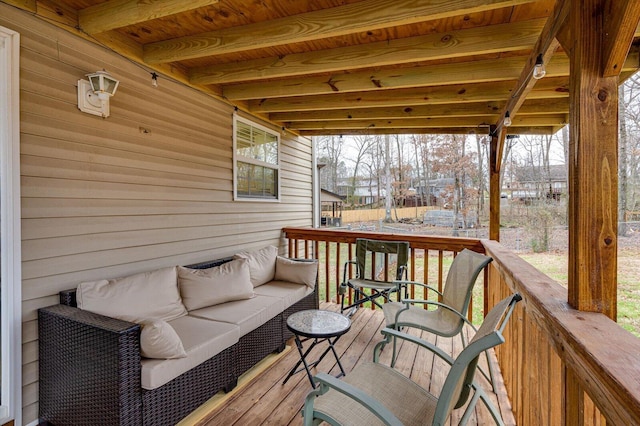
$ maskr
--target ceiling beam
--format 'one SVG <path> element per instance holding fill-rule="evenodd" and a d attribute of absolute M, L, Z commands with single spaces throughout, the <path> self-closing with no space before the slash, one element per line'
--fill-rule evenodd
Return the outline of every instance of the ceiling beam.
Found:
<path fill-rule="evenodd" d="M 145 62 L 150 63 L 172 62 L 214 55 L 219 55 L 271 47 L 280 45 L 305 42 L 356 33 L 450 17 L 528 3 L 533 0 L 459 0 L 454 2 L 426 0 L 396 0 L 392 2 L 384 0 L 367 0 L 361 2 L 285 17 L 278 19 L 219 30 L 202 34 L 153 43 L 145 46 Z"/>
<path fill-rule="evenodd" d="M 523 70 L 520 77 L 513 90 L 513 94 L 505 106 L 500 119 L 495 124 L 496 130 L 500 130 L 507 112 L 509 112 L 512 119 L 514 118 L 518 110 L 533 88 L 537 81 L 533 77 L 533 71 L 536 61 L 538 55 L 542 55 L 544 64 L 549 63 L 559 45 L 556 36 L 562 27 L 568 16 L 570 3 L 569 1 L 557 0 L 552 14 L 547 20 L 532 50 L 527 64 Z"/>
<path fill-rule="evenodd" d="M 502 24 L 422 36 L 403 38 L 346 47 L 244 61 L 192 68 L 190 76 L 193 84 L 222 84 L 242 81 L 284 77 L 399 64 L 423 61 L 530 49 L 537 39 L 546 19 L 536 19 L 512 24 Z M 145 62 L 149 59 L 145 54 Z"/>
<path fill-rule="evenodd" d="M 344 129 L 344 131 L 326 130 L 312 130 L 298 132 L 304 136 L 350 135 L 373 135 L 396 134 L 471 134 L 488 135 L 489 131 L 488 128 L 469 128 L 459 127 L 457 128 L 408 128 L 354 129 Z M 510 129 L 509 134 L 518 134 L 523 135 L 527 134 L 536 135 L 553 135 L 556 131 L 554 127 L 522 127 Z"/>
<path fill-rule="evenodd" d="M 429 65 L 403 68 L 360 71 L 319 76 L 297 77 L 269 81 L 267 85 L 264 81 L 229 85 L 222 88 L 223 97 L 232 100 L 243 100 L 293 96 L 302 96 L 387 89 L 468 83 L 476 83 L 506 80 L 517 80 L 528 57 L 516 56 L 515 57 L 491 59 L 456 63 Z M 569 76 L 569 59 L 563 51 L 555 55 L 546 66 L 546 77 Z M 636 48 L 628 56 L 623 65 L 623 71 L 637 71 L 640 56 Z"/>
<path fill-rule="evenodd" d="M 155 19 L 173 15 L 217 3 L 219 0 L 192 0 L 188 1 L 178 0 L 157 0 L 151 1 L 129 0 L 112 0 L 98 4 L 79 10 L 79 27 L 88 34 L 95 34 Z"/>
<path fill-rule="evenodd" d="M 491 115 L 497 117 L 502 109 L 504 102 L 471 102 L 473 103 L 454 104 L 420 105 L 397 107 L 358 108 L 350 109 L 320 110 L 270 113 L 269 118 L 274 121 L 291 123 L 298 121 L 311 121 L 316 120 L 323 121 L 334 120 L 389 119 L 459 117 L 473 117 Z M 527 100 L 520 109 L 520 113 L 530 115 L 535 114 L 540 115 L 558 113 L 569 113 L 569 101 L 567 97 L 552 99 Z"/>
<path fill-rule="evenodd" d="M 264 82 L 254 82 L 230 85 L 223 88 L 224 96 L 232 100 L 243 100 L 273 97 L 299 96 L 362 91 L 464 83 L 469 82 L 485 82 L 517 79 L 525 62 L 528 57 L 517 56 L 515 57 L 490 59 L 457 63 L 441 64 L 402 68 L 369 70 L 318 76 L 296 77 Z M 569 61 L 566 55 L 560 54 L 555 56 L 547 70 L 549 76 L 569 75 Z"/>
<path fill-rule="evenodd" d="M 627 56 L 640 21 L 640 2 L 636 0 L 617 0 L 613 1 L 609 0 L 606 6 L 609 12 L 605 14 L 604 30 L 603 73 L 603 77 L 616 76 L 623 70 L 621 65 Z"/>
<path fill-rule="evenodd" d="M 341 93 L 330 95 L 321 95 L 305 97 L 276 98 L 270 99 L 249 101 L 248 105 L 251 112 L 262 113 L 358 108 L 427 105 L 490 101 L 506 101 L 511 98 L 511 94 L 513 87 L 513 81 L 500 82 L 439 86 L 416 89 L 402 89 L 373 92 Z M 533 92 L 529 94 L 529 99 L 556 98 L 569 97 L 567 78 L 557 77 L 542 80 Z"/>
<path fill-rule="evenodd" d="M 453 128 L 457 127 L 474 128 L 489 128 L 496 118 L 498 114 L 475 117 L 456 117 L 434 118 L 391 119 L 369 120 L 312 121 L 288 123 L 284 123 L 285 127 L 294 129 L 299 131 L 310 130 L 322 130 L 333 129 L 337 130 L 350 129 L 389 128 Z M 560 115 L 536 116 L 523 116 L 519 115 L 513 122 L 512 127 L 553 126 L 563 125 L 567 123 L 567 114 L 558 114 Z"/>

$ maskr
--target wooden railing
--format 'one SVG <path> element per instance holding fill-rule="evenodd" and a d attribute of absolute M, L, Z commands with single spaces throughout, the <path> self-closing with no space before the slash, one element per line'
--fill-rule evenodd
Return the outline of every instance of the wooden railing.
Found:
<path fill-rule="evenodd" d="M 423 282 L 442 290 L 446 278 L 447 266 L 456 254 L 466 248 L 479 252 L 484 253 L 484 247 L 479 239 L 411 235 L 407 234 L 375 233 L 370 232 L 339 230 L 303 228 L 284 228 L 283 232 L 288 241 L 288 255 L 294 257 L 315 258 L 320 260 L 319 283 L 321 300 L 330 301 L 341 303 L 337 296 L 338 288 L 343 279 L 344 267 L 345 262 L 355 258 L 355 243 L 357 238 L 367 238 L 391 241 L 408 241 L 410 245 L 410 252 L 408 270 L 410 280 Z M 384 278 L 388 279 L 388 265 L 377 265 L 384 269 Z M 354 270 L 350 267 L 347 271 L 349 277 L 353 277 Z M 471 320 L 473 316 L 472 306 L 468 314 Z M 370 307 L 375 310 L 375 304 Z M 415 293 L 410 296 L 415 297 Z"/>
<path fill-rule="evenodd" d="M 507 294 L 517 292 L 524 296 L 505 332 L 506 343 L 497 348 L 496 353 L 518 425 L 640 425 L 640 340 L 602 314 L 577 311 L 568 306 L 566 289 L 496 242 L 485 240 L 300 228 L 284 228 L 284 234 L 288 241 L 289 255 L 320 259 L 320 283 L 324 300 L 333 301 L 342 277 L 342 266 L 346 260 L 352 258 L 356 237 L 409 241 L 411 246 L 410 265 L 410 278 L 442 286 L 445 273 L 443 258 L 467 248 L 490 255 L 494 259 L 485 275 L 484 296 L 484 313 Z M 437 271 L 429 270 L 430 261 L 421 269 L 418 265 L 420 256 L 436 258 Z"/>
<path fill-rule="evenodd" d="M 490 307 L 511 292 L 517 292 L 523 296 L 505 333 L 506 342 L 496 349 L 504 380 L 518 425 L 640 425 L 640 340 L 603 314 L 578 311 L 567 305 L 567 290 L 495 241 L 483 241 L 487 254 L 495 259 L 489 266 L 489 283 L 486 295 Z"/>

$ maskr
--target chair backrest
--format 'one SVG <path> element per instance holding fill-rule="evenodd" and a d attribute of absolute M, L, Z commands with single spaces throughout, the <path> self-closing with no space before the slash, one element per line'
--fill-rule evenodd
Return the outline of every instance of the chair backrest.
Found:
<path fill-rule="evenodd" d="M 447 376 L 437 403 L 433 424 L 435 425 L 444 424 L 453 409 L 462 407 L 466 402 L 469 396 L 479 357 L 483 352 L 505 342 L 502 333 L 511 315 L 516 303 L 522 299 L 519 294 L 514 294 L 499 302 L 487 315 L 482 324 L 470 342 L 456 359 Z"/>
<path fill-rule="evenodd" d="M 373 269 L 373 265 L 368 263 L 375 254 L 380 253 L 385 255 L 396 254 L 396 264 L 395 273 L 390 275 L 392 280 L 402 280 L 406 270 L 409 253 L 409 242 L 375 240 L 369 239 L 356 239 L 356 254 L 357 270 L 356 274 L 358 279 L 368 279 L 376 281 L 377 271 Z M 376 264 L 377 267 L 385 265 L 381 261 L 382 264 Z M 368 278 L 365 274 L 371 274 Z"/>
<path fill-rule="evenodd" d="M 442 302 L 459 312 L 464 316 L 466 316 L 471 299 L 473 287 L 480 272 L 494 259 L 490 257 L 467 249 L 463 249 L 454 259 L 448 272 L 443 292 Z M 453 323 L 460 322 L 460 327 L 462 327 L 462 322 L 459 317 L 446 309 L 439 309 L 440 313 Z"/>

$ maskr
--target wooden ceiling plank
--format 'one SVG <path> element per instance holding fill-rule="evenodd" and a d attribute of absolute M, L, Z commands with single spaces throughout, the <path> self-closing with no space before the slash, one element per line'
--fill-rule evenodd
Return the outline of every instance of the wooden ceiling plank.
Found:
<path fill-rule="evenodd" d="M 273 97 L 300 96 L 335 93 L 428 86 L 446 84 L 475 83 L 506 80 L 514 80 L 518 78 L 526 57 L 512 57 L 503 59 L 491 59 L 458 63 L 433 65 L 396 69 L 369 70 L 321 76 L 296 77 L 266 82 L 254 82 L 223 87 L 224 96 L 233 100 L 243 100 Z M 547 71 L 550 76 L 569 75 L 569 64 L 567 56 L 563 54 L 554 58 Z"/>
<path fill-rule="evenodd" d="M 500 118 L 496 124 L 497 130 L 500 130 L 506 113 L 509 112 L 512 119 L 515 117 L 518 110 L 533 88 L 537 81 L 533 77 L 533 70 L 538 55 L 541 54 L 545 64 L 549 63 L 559 45 L 556 36 L 563 26 L 567 19 L 569 12 L 569 8 L 570 2 L 562 0 L 557 0 L 552 15 L 548 18 L 532 51 L 528 61 L 518 81 L 514 87 L 513 94 L 507 103 Z"/>
<path fill-rule="evenodd" d="M 510 24 L 503 24 L 448 32 L 444 33 L 398 39 L 290 55 L 192 68 L 190 76 L 193 84 L 223 84 L 244 81 L 322 73 L 423 61 L 530 49 L 537 39 L 544 24 L 544 18 Z"/>
<path fill-rule="evenodd" d="M 344 129 L 344 131 L 322 130 L 311 130 L 298 132 L 302 135 L 308 137 L 313 136 L 342 135 L 374 135 L 397 134 L 472 134 L 489 135 L 489 128 L 473 128 L 457 127 L 455 128 L 382 128 L 378 129 L 374 128 L 364 129 Z M 510 129 L 509 134 L 518 134 L 523 135 L 527 134 L 536 135 L 550 135 L 555 134 L 554 127 L 522 127 L 518 128 Z"/>
<path fill-rule="evenodd" d="M 608 12 L 605 16 L 604 42 L 603 63 L 603 76 L 607 77 L 619 75 L 622 70 L 622 64 L 627 56 L 640 21 L 640 3 L 636 0 L 617 0 L 613 1 L 609 0 L 607 3 Z"/>
<path fill-rule="evenodd" d="M 426 119 L 422 118 L 400 119 L 358 120 L 326 121 L 313 121 L 289 123 L 284 123 L 284 126 L 298 131 L 311 130 L 329 130 L 380 128 L 443 128 L 467 127 L 489 128 L 490 124 L 495 120 L 498 114 L 475 117 L 453 117 Z M 561 114 L 559 115 L 537 116 L 519 116 L 514 122 L 513 127 L 554 126 L 566 124 L 566 115 Z"/>
<path fill-rule="evenodd" d="M 185 37 L 153 43 L 145 46 L 145 60 L 150 63 L 172 62 L 214 55 L 220 55 L 327 38 L 438 19 L 442 19 L 464 14 L 484 11 L 532 2 L 532 0 L 460 0 L 454 1 L 412 0 L 396 0 L 392 2 L 384 0 L 367 0 L 361 2 L 285 17 L 278 19 L 241 26 Z"/>
<path fill-rule="evenodd" d="M 290 78 L 266 82 L 254 82 L 224 86 L 222 92 L 224 97 L 231 100 L 243 100 L 326 94 L 341 92 L 352 92 L 454 84 L 476 83 L 505 80 L 514 80 L 519 77 L 526 58 L 520 57 L 512 57 L 501 59 L 492 59 L 449 64 L 444 64 L 396 69 L 370 70 L 358 72 L 335 74 L 331 76 L 314 76 Z M 546 66 L 546 77 L 569 76 L 569 59 L 563 52 L 555 55 Z M 623 65 L 623 71 L 636 71 L 640 60 L 640 55 L 636 49 L 629 54 Z"/>
<path fill-rule="evenodd" d="M 452 117 L 473 117 L 489 115 L 498 115 L 502 109 L 504 102 L 473 102 L 462 104 L 415 105 L 399 107 L 387 107 L 305 111 L 285 112 L 273 113 L 269 115 L 270 121 L 293 123 L 294 127 L 296 121 L 311 121 L 315 120 L 324 121 L 332 120 L 371 119 L 433 118 Z M 539 99 L 527 100 L 520 109 L 521 114 L 536 115 L 568 113 L 569 105 L 568 97 L 553 99 Z"/>
<path fill-rule="evenodd" d="M 402 89 L 372 92 L 344 93 L 303 97 L 279 98 L 260 100 L 253 100 L 248 103 L 250 111 L 256 113 L 264 113 L 355 108 L 383 107 L 415 105 L 430 105 L 456 103 L 502 101 L 510 99 L 514 81 L 501 82 L 429 87 L 417 89 Z M 568 80 L 563 77 L 542 79 L 537 88 L 529 94 L 529 99 L 554 98 L 561 98 L 568 97 Z"/>
<path fill-rule="evenodd" d="M 178 0 L 158 0 L 150 1 L 128 0 L 112 0 L 98 4 L 79 10 L 79 27 L 88 34 L 95 34 L 155 19 L 173 15 L 217 3 L 220 0 L 192 0 L 188 1 Z"/>

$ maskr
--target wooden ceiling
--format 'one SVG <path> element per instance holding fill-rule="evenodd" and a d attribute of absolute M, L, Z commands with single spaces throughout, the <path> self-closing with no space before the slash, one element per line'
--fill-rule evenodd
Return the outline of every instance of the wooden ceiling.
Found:
<path fill-rule="evenodd" d="M 558 41 L 567 30 L 567 8 L 563 0 L 530 0 L 161 0 L 149 1 L 127 0 L 10 0 L 4 1 L 26 9 L 104 45 L 164 76 L 174 78 L 302 135 L 409 133 L 488 133 L 490 124 L 501 128 L 507 110 L 513 120 L 508 133 L 554 133 L 568 122 L 569 98 L 569 60 Z M 623 79 L 639 69 L 638 51 L 633 45 L 620 74 Z M 539 54 L 545 59 L 546 76 L 539 80 L 532 79 L 532 69 Z"/>

